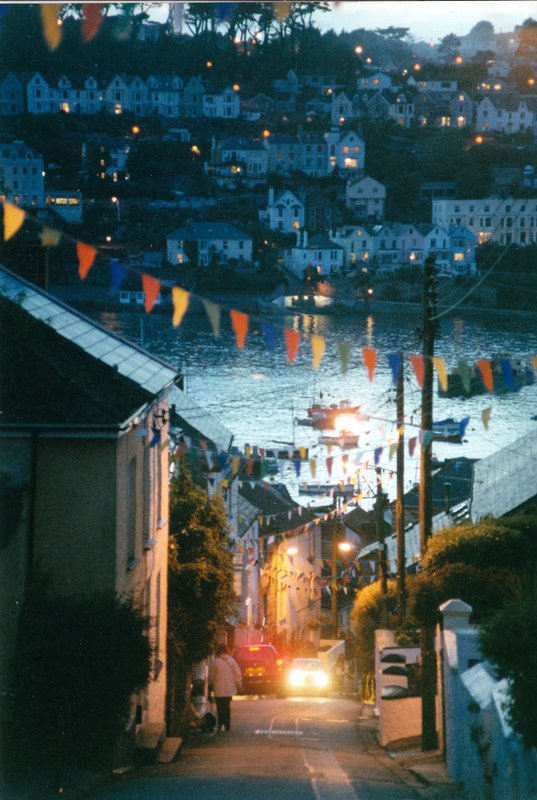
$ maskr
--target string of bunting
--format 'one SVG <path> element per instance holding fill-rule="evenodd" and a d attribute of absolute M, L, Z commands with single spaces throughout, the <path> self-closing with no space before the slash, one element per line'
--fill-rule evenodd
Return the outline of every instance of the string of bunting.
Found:
<path fill-rule="evenodd" d="M 4 199 L 4 241 L 8 240 L 16 234 L 27 218 L 41 227 L 41 242 L 46 247 L 56 246 L 62 237 L 75 243 L 78 261 L 78 272 L 82 282 L 86 279 L 100 252 L 96 247 L 76 240 L 28 216 L 25 210 Z M 163 286 L 160 280 L 154 276 L 127 265 L 118 259 L 106 257 L 109 262 L 111 283 L 110 294 L 117 294 L 128 272 L 133 272 L 140 276 L 144 297 L 144 308 L 146 313 L 150 313 L 159 299 Z M 198 297 L 179 286 L 173 286 L 171 292 L 173 308 L 172 324 L 175 329 L 180 326 L 189 307 L 191 297 Z M 250 314 L 234 309 L 229 309 L 229 315 L 238 350 L 244 349 L 250 326 Z M 302 334 L 298 331 L 284 327 L 283 334 L 289 366 L 295 363 L 302 340 Z M 491 359 L 480 357 L 475 363 L 487 392 L 493 392 L 495 377 Z M 222 306 L 200 297 L 207 314 L 214 335 L 217 339 L 220 335 Z M 361 355 L 370 383 L 374 380 L 379 361 L 377 349 L 362 346 Z M 326 348 L 325 337 L 313 333 L 309 340 L 312 353 L 311 367 L 318 370 Z M 510 357 L 501 357 L 499 363 L 502 378 L 509 390 L 515 391 L 515 368 Z M 445 359 L 440 356 L 432 356 L 432 362 L 443 392 L 448 390 L 448 369 Z M 392 374 L 392 384 L 396 386 L 403 364 L 403 354 L 396 352 L 385 354 Z M 422 389 L 425 371 L 423 355 L 409 354 L 408 358 L 418 384 Z M 274 353 L 277 329 L 272 323 L 261 321 L 261 328 L 268 351 Z M 469 394 L 473 367 L 469 362 L 460 359 L 456 365 L 464 388 Z M 350 343 L 340 342 L 339 348 L 343 373 L 348 370 L 351 353 Z M 529 357 L 533 368 L 537 370 L 537 355 Z"/>

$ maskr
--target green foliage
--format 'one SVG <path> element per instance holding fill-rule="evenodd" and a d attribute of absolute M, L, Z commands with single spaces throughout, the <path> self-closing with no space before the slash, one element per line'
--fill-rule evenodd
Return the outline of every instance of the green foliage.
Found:
<path fill-rule="evenodd" d="M 498 677 L 508 679 L 510 686 L 510 698 L 508 702 L 508 716 L 513 729 L 522 736 L 526 748 L 537 747 L 537 695 L 536 686 L 537 664 L 537 639 L 535 635 L 537 628 L 537 576 L 534 575 L 532 581 L 525 585 L 516 597 L 510 601 L 487 623 L 481 628 L 481 645 L 483 653 L 496 667 Z"/>
<path fill-rule="evenodd" d="M 55 595 L 39 585 L 27 596 L 21 612 L 13 670 L 14 709 L 13 762 L 22 754 L 27 759 L 29 752 L 34 760 L 60 759 L 65 763 L 101 763 L 110 756 L 127 708 L 127 702 L 131 694 L 148 683 L 152 660 L 151 645 L 146 634 L 147 620 L 130 600 L 121 600 L 111 595 L 90 597 L 64 597 Z"/>
<path fill-rule="evenodd" d="M 356 656 L 358 672 L 363 675 L 374 671 L 374 652 L 375 630 L 379 628 L 395 629 L 396 586 L 394 581 L 389 581 L 387 595 L 382 594 L 380 581 L 373 583 L 359 591 L 351 612 L 351 618 L 352 632 L 356 642 Z"/>
<path fill-rule="evenodd" d="M 168 603 L 169 645 L 175 655 L 183 661 L 190 665 L 206 657 L 210 652 L 217 626 L 225 623 L 233 608 L 234 597 L 232 584 L 233 570 L 224 508 L 219 498 L 210 498 L 204 490 L 195 485 L 185 465 L 181 463 L 178 475 L 173 481 L 170 488 L 170 530 Z"/>
<path fill-rule="evenodd" d="M 422 558 L 423 571 L 430 575 L 439 568 L 447 564 L 462 563 L 484 569 L 491 567 L 496 568 L 517 568 L 531 556 L 531 545 L 529 539 L 519 530 L 509 527 L 509 521 L 502 522 L 492 519 L 486 519 L 476 524 L 469 524 L 444 530 L 432 537 Z"/>

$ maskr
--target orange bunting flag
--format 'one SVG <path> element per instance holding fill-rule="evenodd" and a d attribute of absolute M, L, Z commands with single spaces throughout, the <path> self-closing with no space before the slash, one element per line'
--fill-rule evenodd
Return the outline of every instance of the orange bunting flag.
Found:
<path fill-rule="evenodd" d="M 158 298 L 160 291 L 160 280 L 146 273 L 142 273 L 142 284 L 145 295 L 144 306 L 146 313 L 150 313 L 154 306 Z"/>
<path fill-rule="evenodd" d="M 494 388 L 492 371 L 490 361 L 487 359 L 482 358 L 477 361 L 477 365 L 482 375 L 483 382 L 488 391 L 493 392 Z"/>
<path fill-rule="evenodd" d="M 313 355 L 312 366 L 313 369 L 317 369 L 319 366 L 325 351 L 325 337 L 314 334 L 311 338 L 311 343 Z"/>
<path fill-rule="evenodd" d="M 172 289 L 172 300 L 174 309 L 173 320 L 173 326 L 177 327 L 181 325 L 184 316 L 188 308 L 190 296 L 188 292 L 180 287 L 174 286 Z"/>
<path fill-rule="evenodd" d="M 410 355 L 409 358 L 412 367 L 418 383 L 419 387 L 422 389 L 424 380 L 424 363 L 422 355 Z"/>
<path fill-rule="evenodd" d="M 220 325 L 221 311 L 220 306 L 207 300 L 202 300 L 203 304 L 211 325 L 214 337 L 217 338 L 220 336 Z"/>
<path fill-rule="evenodd" d="M 59 12 L 64 3 L 44 3 L 40 5 L 42 21 L 43 33 L 48 46 L 51 50 L 55 50 L 59 46 L 62 36 L 62 28 L 59 23 L 58 16 Z"/>
<path fill-rule="evenodd" d="M 99 3 L 83 3 L 83 9 L 84 17 L 82 27 L 82 35 L 84 42 L 87 42 L 94 38 L 100 29 L 103 19 L 101 9 L 103 4 Z"/>
<path fill-rule="evenodd" d="M 372 348 L 362 348 L 362 352 L 364 363 L 367 368 L 369 381 L 372 381 L 377 362 L 377 355 L 376 351 Z"/>
<path fill-rule="evenodd" d="M 296 358 L 300 344 L 301 336 L 300 332 L 287 328 L 284 331 L 284 335 L 288 356 L 288 363 L 292 365 Z"/>
<path fill-rule="evenodd" d="M 292 4 L 286 1 L 278 0 L 273 0 L 273 7 L 274 13 L 277 19 L 282 22 L 286 20 L 290 13 Z"/>
<path fill-rule="evenodd" d="M 483 409 L 481 417 L 482 417 L 482 422 L 485 429 L 488 429 L 491 413 L 491 407 L 490 407 Z"/>
<path fill-rule="evenodd" d="M 443 357 L 433 357 L 432 360 L 433 365 L 437 372 L 440 385 L 441 389 L 445 392 L 448 388 L 448 372 L 447 368 L 446 363 Z"/>
<path fill-rule="evenodd" d="M 249 317 L 246 313 L 231 309 L 229 313 L 230 315 L 232 327 L 235 333 L 237 346 L 239 349 L 243 349 L 248 331 Z"/>
<path fill-rule="evenodd" d="M 43 247 L 54 247 L 58 245 L 60 241 L 61 237 L 61 233 L 57 230 L 46 226 L 44 226 L 39 235 Z"/>
<path fill-rule="evenodd" d="M 4 216 L 3 220 L 4 234 L 4 241 L 8 240 L 15 235 L 24 222 L 25 216 L 24 210 L 13 204 L 8 202 L 4 202 Z"/>
<path fill-rule="evenodd" d="M 531 361 L 533 368 L 537 370 L 537 356 L 533 356 L 532 358 L 531 356 Z"/>
<path fill-rule="evenodd" d="M 77 255 L 79 262 L 79 275 L 82 280 L 85 280 L 94 262 L 97 255 L 97 250 L 91 246 L 81 242 L 77 242 L 76 248 L 77 250 Z"/>

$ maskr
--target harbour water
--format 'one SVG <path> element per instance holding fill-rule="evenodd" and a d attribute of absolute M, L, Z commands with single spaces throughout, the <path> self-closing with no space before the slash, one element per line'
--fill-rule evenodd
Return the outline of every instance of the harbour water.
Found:
<path fill-rule="evenodd" d="M 230 430 L 238 447 L 309 447 L 309 458 L 315 460 L 314 476 L 308 463 L 301 464 L 299 476 L 293 462 L 282 463 L 278 480 L 283 480 L 297 499 L 299 481 L 338 481 L 354 477 L 359 469 L 361 486 L 366 497 L 374 491 L 374 448 L 384 447 L 380 458 L 385 489 L 393 496 L 395 458 L 389 459 L 390 443 L 395 441 L 395 394 L 387 353 L 402 352 L 405 371 L 405 440 L 418 436 L 421 394 L 407 355 L 420 353 L 421 344 L 416 330 L 421 323 L 419 311 L 372 315 L 361 312 L 346 316 L 290 315 L 275 322 L 276 332 L 274 352 L 268 351 L 259 320 L 250 319 L 245 348 L 238 350 L 227 312 L 222 310 L 220 337 L 214 338 L 209 320 L 202 308 L 191 308 L 178 330 L 173 328 L 169 314 L 103 313 L 98 316 L 103 325 L 184 370 L 187 394 Z M 470 398 L 439 398 L 435 390 L 434 419 L 471 417 L 462 444 L 434 442 L 434 454 L 439 460 L 458 455 L 482 459 L 537 427 L 537 382 L 516 392 L 498 395 L 488 393 Z M 537 327 L 532 317 L 471 312 L 442 318 L 436 344 L 436 355 L 444 357 L 449 368 L 454 368 L 460 358 L 472 363 L 499 353 L 525 358 L 537 355 Z M 294 424 L 297 418 L 305 417 L 308 404 L 321 393 L 326 404 L 348 399 L 369 418 L 359 423 L 359 447 L 343 451 L 319 444 L 320 432 Z M 289 365 L 283 332 L 285 327 L 300 331 L 302 337 L 296 361 Z M 313 333 L 325 337 L 326 349 L 318 370 L 313 370 L 310 337 Z M 419 444 L 411 457 L 407 454 L 405 473 L 407 488 L 417 480 L 419 461 Z M 364 346 L 376 349 L 378 360 L 373 380 L 369 381 L 361 350 Z M 340 355 L 341 342 L 351 348 L 348 370 L 343 373 Z M 488 429 L 482 422 L 482 411 L 491 409 Z"/>

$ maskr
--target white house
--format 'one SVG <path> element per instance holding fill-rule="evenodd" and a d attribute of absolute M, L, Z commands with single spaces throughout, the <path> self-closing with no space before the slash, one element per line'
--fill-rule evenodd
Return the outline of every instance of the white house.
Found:
<path fill-rule="evenodd" d="M 201 118 L 203 114 L 203 101 L 205 92 L 205 88 L 200 78 L 196 77 L 192 77 L 185 85 L 183 91 L 183 112 L 185 117 Z"/>
<path fill-rule="evenodd" d="M 331 108 L 331 124 L 335 126 L 343 123 L 354 116 L 354 105 L 352 100 L 343 92 L 339 92 L 332 95 Z"/>
<path fill-rule="evenodd" d="M 305 270 L 309 267 L 313 268 L 320 277 L 341 272 L 344 265 L 345 249 L 341 246 L 320 233 L 308 238 L 307 231 L 299 232 L 297 234 L 297 241 L 296 246 L 284 252 L 284 265 L 302 280 Z"/>
<path fill-rule="evenodd" d="M 400 236 L 406 227 L 405 225 L 398 223 L 388 223 L 378 226 L 374 226 L 373 230 L 374 240 L 374 257 L 376 267 L 381 270 L 394 270 L 399 268 L 402 263 L 402 254 L 400 244 Z"/>
<path fill-rule="evenodd" d="M 106 87 L 104 94 L 105 103 L 105 107 L 108 113 L 119 115 L 125 111 L 129 110 L 129 102 L 130 94 L 129 87 L 124 76 L 116 75 L 109 83 Z"/>
<path fill-rule="evenodd" d="M 1 196 L 22 207 L 31 207 L 42 208 L 44 204 L 44 166 L 42 156 L 22 141 L 14 141 L 7 144 L 0 144 L 0 188 Z"/>
<path fill-rule="evenodd" d="M 461 90 L 453 96 L 449 103 L 450 115 L 453 127 L 462 128 L 472 124 L 474 111 L 474 102 L 465 91 Z"/>
<path fill-rule="evenodd" d="M 268 166 L 268 153 L 265 147 L 259 141 L 238 136 L 233 136 L 222 140 L 212 139 L 211 162 L 207 166 L 207 170 L 216 181 L 223 185 L 230 182 L 244 181 L 251 186 L 266 181 Z"/>
<path fill-rule="evenodd" d="M 23 113 L 24 109 L 24 91 L 23 84 L 13 72 L 8 72 L 0 82 L 0 116 L 14 116 Z"/>
<path fill-rule="evenodd" d="M 300 159 L 301 147 L 299 139 L 294 135 L 279 133 L 275 133 L 264 139 L 263 143 L 268 155 L 268 172 L 285 175 L 289 175 L 300 168 Z"/>
<path fill-rule="evenodd" d="M 126 110 L 139 116 L 147 116 L 149 108 L 149 90 L 145 81 L 137 75 L 128 83 L 128 97 Z"/>
<path fill-rule="evenodd" d="M 371 91 L 383 90 L 387 89 L 389 90 L 394 88 L 392 79 L 390 75 L 381 71 L 377 71 L 370 74 L 359 77 L 357 81 L 357 89 Z"/>
<path fill-rule="evenodd" d="M 364 226 L 356 225 L 347 225 L 338 228 L 332 238 L 334 242 L 343 247 L 345 252 L 345 266 L 349 269 L 355 269 L 368 270 L 370 262 L 375 251 L 375 241 L 372 232 Z"/>
<path fill-rule="evenodd" d="M 511 198 L 487 197 L 476 199 L 440 199 L 432 201 L 432 222 L 448 229 L 450 225 L 461 225 L 471 231 L 478 245 L 488 240 L 504 244 L 514 243 L 523 246 L 537 242 L 537 200 L 528 198 Z"/>
<path fill-rule="evenodd" d="M 365 142 L 355 131 L 342 131 L 336 128 L 332 128 L 331 131 L 324 135 L 327 145 L 328 170 L 331 174 L 336 168 L 344 175 L 348 176 L 361 174 L 365 166 Z"/>
<path fill-rule="evenodd" d="M 397 245 L 400 252 L 401 261 L 401 265 L 422 266 L 424 259 L 424 238 L 420 228 L 416 225 L 403 225 L 397 237 Z"/>
<path fill-rule="evenodd" d="M 353 211 L 359 219 L 371 219 L 379 222 L 384 219 L 384 215 L 386 195 L 386 189 L 384 185 L 370 176 L 366 176 L 357 180 L 348 180 L 346 187 L 346 206 Z"/>
<path fill-rule="evenodd" d="M 174 265 L 183 264 L 196 260 L 199 266 L 209 267 L 213 260 L 220 264 L 228 264 L 232 261 L 245 264 L 252 262 L 253 243 L 251 237 L 227 222 L 193 222 L 167 235 L 167 261 Z"/>
<path fill-rule="evenodd" d="M 299 170 L 311 177 L 323 177 L 329 175 L 327 156 L 327 143 L 323 135 L 319 133 L 299 131 L 297 135 L 300 147 L 299 154 Z"/>
<path fill-rule="evenodd" d="M 238 90 L 234 90 L 230 85 L 222 91 L 218 93 L 206 93 L 203 98 L 203 116 L 211 118 L 234 119 L 238 119 L 240 115 L 240 95 Z"/>
<path fill-rule="evenodd" d="M 274 190 L 271 186 L 268 191 L 268 202 L 265 214 L 266 223 L 270 229 L 288 233 L 300 230 L 304 227 L 305 217 L 305 207 L 302 201 L 297 198 L 290 190 L 284 190 L 276 196 Z"/>
<path fill-rule="evenodd" d="M 28 114 L 56 113 L 58 109 L 57 92 L 45 79 L 39 72 L 35 72 L 29 80 L 26 86 L 27 104 Z"/>
<path fill-rule="evenodd" d="M 176 119 L 182 116 L 183 106 L 182 94 L 183 86 L 183 79 L 176 75 L 168 76 L 156 76 L 152 75 L 147 79 L 149 112 L 161 117 L 172 119 Z"/>

